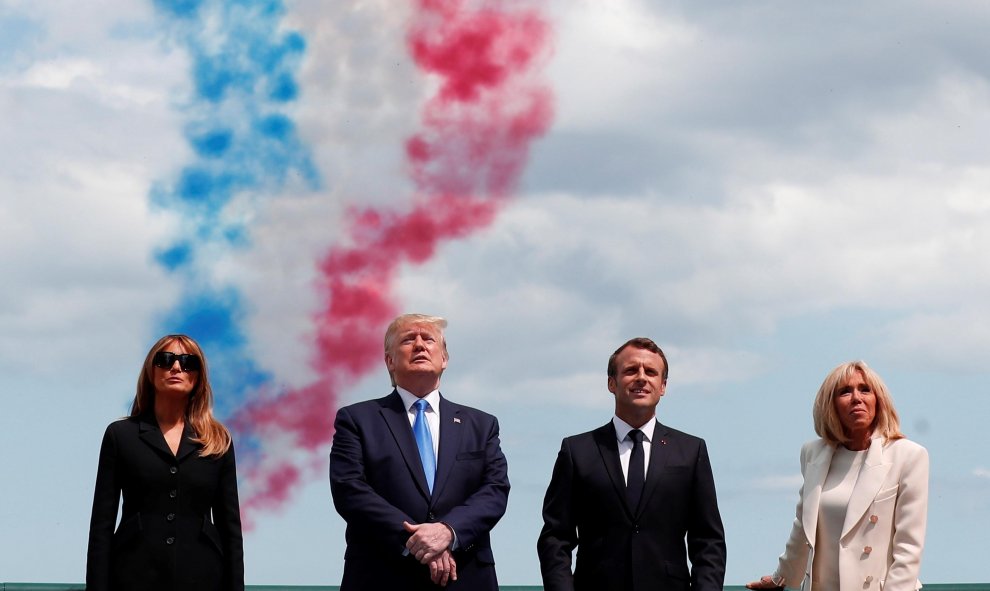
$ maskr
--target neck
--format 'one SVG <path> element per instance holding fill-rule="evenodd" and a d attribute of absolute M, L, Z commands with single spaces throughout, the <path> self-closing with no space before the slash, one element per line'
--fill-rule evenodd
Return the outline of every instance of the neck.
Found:
<path fill-rule="evenodd" d="M 850 440 L 843 445 L 848 449 L 854 451 L 860 451 L 870 448 L 872 436 L 872 431 L 866 431 L 864 432 L 850 433 Z"/>
<path fill-rule="evenodd" d="M 427 378 L 429 379 L 405 381 L 402 383 L 397 383 L 397 386 L 406 390 L 419 398 L 423 398 L 435 390 L 439 388 L 439 378 Z"/>
<path fill-rule="evenodd" d="M 655 412 L 651 411 L 645 411 L 641 413 L 631 413 L 629 414 L 616 412 L 616 416 L 632 427 L 637 429 L 643 426 L 655 418 Z"/>
<path fill-rule="evenodd" d="M 156 396 L 154 408 L 155 415 L 160 427 L 164 428 L 173 426 L 184 423 L 185 415 L 186 399 L 179 400 L 171 398 L 167 396 Z"/>

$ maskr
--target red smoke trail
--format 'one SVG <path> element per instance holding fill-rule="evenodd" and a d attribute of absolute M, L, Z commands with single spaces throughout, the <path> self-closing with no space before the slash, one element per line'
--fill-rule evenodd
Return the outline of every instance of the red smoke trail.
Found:
<path fill-rule="evenodd" d="M 313 456 L 330 442 L 338 393 L 383 364 L 382 338 L 385 326 L 401 309 L 392 292 L 394 279 L 404 264 L 428 261 L 442 242 L 464 237 L 491 224 L 517 184 L 532 141 L 546 132 L 552 118 L 552 98 L 548 87 L 537 78 L 539 66 L 549 52 L 549 24 L 535 9 L 498 9 L 496 3 L 473 9 L 466 0 L 416 0 L 407 40 L 413 60 L 439 86 L 423 107 L 420 129 L 406 144 L 407 161 L 415 189 L 409 209 L 355 208 L 350 211 L 348 244 L 332 248 L 321 263 L 321 294 L 326 304 L 314 319 L 317 327 L 316 352 L 312 364 L 319 377 L 310 387 L 259 400 L 240 411 L 231 424 L 250 433 L 261 442 L 262 454 L 243 472 L 245 513 L 281 505 L 300 481 L 312 473 L 325 474 L 325 455 Z"/>

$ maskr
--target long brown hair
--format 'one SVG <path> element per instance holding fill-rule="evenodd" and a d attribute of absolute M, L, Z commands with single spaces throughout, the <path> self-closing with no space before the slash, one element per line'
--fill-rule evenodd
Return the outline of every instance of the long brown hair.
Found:
<path fill-rule="evenodd" d="M 207 361 L 200 346 L 190 336 L 179 334 L 165 335 L 154 344 L 148 353 L 138 378 L 136 394 L 131 409 L 130 416 L 137 416 L 154 410 L 155 392 L 153 377 L 154 367 L 153 362 L 154 356 L 174 343 L 179 343 L 188 351 L 198 356 L 201 364 L 195 386 L 189 397 L 185 413 L 185 420 L 194 433 L 192 440 L 202 445 L 200 456 L 204 457 L 224 455 L 231 446 L 231 435 L 225 426 L 212 415 L 213 395 L 209 380 Z"/>

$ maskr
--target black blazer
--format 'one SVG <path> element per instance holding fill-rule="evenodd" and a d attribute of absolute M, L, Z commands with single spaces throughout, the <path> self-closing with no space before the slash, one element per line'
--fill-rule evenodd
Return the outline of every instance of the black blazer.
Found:
<path fill-rule="evenodd" d="M 500 448 L 498 422 L 493 415 L 440 398 L 440 438 L 433 494 L 429 492 L 408 415 L 397 392 L 393 391 L 390 395 L 338 409 L 329 466 L 330 485 L 335 508 L 347 523 L 345 563 L 341 591 L 369 590 L 374 591 L 397 590 L 440 589 L 430 581 L 428 568 L 405 553 L 405 543 L 410 534 L 403 529 L 403 523 L 445 522 L 456 531 L 458 548 L 453 552 L 457 565 L 458 580 L 447 585 L 448 590 L 498 591 L 489 533 L 505 512 L 509 488 L 506 460 Z"/>
<path fill-rule="evenodd" d="M 192 433 L 187 425 L 176 456 L 170 451 L 154 417 L 145 415 L 118 420 L 110 424 L 106 430 L 101 447 L 89 537 L 86 580 L 88 591 L 243 591 L 243 548 L 233 447 L 221 457 L 199 457 L 200 446 L 191 441 Z M 114 531 L 121 493 L 124 497 L 120 526 Z"/>
<path fill-rule="evenodd" d="M 726 549 L 709 457 L 703 440 L 657 423 L 651 444 L 651 456 L 643 495 L 637 508 L 628 507 L 614 426 L 611 422 L 593 431 L 564 439 L 546 493 L 543 510 L 544 525 L 537 544 L 545 591 L 570 591 L 687 590 L 722 591 L 726 558 Z M 571 571 L 571 552 L 577 547 L 576 568 Z"/>

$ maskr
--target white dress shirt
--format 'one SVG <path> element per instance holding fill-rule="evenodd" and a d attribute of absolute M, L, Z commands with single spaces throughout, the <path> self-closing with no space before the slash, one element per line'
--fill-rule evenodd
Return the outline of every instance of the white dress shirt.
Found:
<path fill-rule="evenodd" d="M 623 473 L 624 478 L 628 483 L 628 467 L 632 450 L 633 442 L 628 436 L 629 432 L 637 428 L 644 433 L 643 447 L 644 455 L 644 483 L 650 462 L 651 448 L 650 442 L 652 441 L 656 423 L 655 417 L 646 422 L 644 425 L 637 427 L 632 426 L 616 416 L 613 416 L 613 424 L 618 442 L 619 458 Z"/>
<path fill-rule="evenodd" d="M 812 588 L 821 591 L 838 591 L 840 587 L 839 573 L 840 567 L 840 539 L 849 503 L 868 451 L 853 451 L 839 445 L 832 457 L 826 478 L 823 485 L 819 503 L 819 512 L 813 568 L 813 581 Z"/>
<path fill-rule="evenodd" d="M 422 398 L 427 401 L 428 405 L 425 413 L 425 417 L 430 430 L 435 458 L 439 458 L 438 450 L 439 442 L 440 417 L 439 412 L 439 401 L 440 397 L 439 390 L 434 390 Z M 397 386 L 396 389 L 401 398 L 406 409 L 409 421 L 411 426 L 414 424 L 417 411 L 414 405 L 419 398 L 410 392 L 402 388 Z"/>
<path fill-rule="evenodd" d="M 439 452 L 438 454 L 440 422 L 439 403 L 440 396 L 438 388 L 422 398 L 429 403 L 424 413 L 429 427 L 435 457 L 439 467 Z M 395 386 L 406 410 L 411 427 L 414 423 L 417 412 L 415 404 L 420 398 L 400 387 Z M 459 544 L 456 531 L 448 524 L 444 523 L 452 533 L 453 539 L 449 549 L 454 550 L 459 549 Z M 409 550 L 405 549 L 402 554 L 407 555 Z"/>

